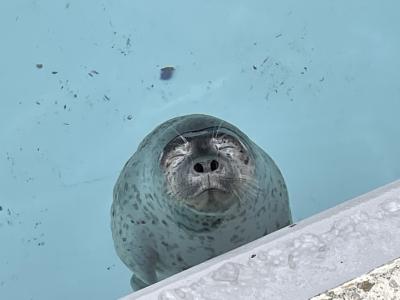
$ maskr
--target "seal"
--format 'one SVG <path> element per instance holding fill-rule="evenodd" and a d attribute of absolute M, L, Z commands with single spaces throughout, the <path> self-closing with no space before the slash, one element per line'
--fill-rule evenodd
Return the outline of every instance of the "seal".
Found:
<path fill-rule="evenodd" d="M 111 228 L 116 252 L 125 265 L 134 273 L 131 279 L 132 289 L 138 290 L 188 268 L 291 224 L 292 220 L 286 186 L 280 170 L 269 156 L 234 125 L 215 117 L 198 114 L 177 117 L 162 123 L 143 139 L 137 150 L 125 165 L 114 187 L 111 211 Z"/>

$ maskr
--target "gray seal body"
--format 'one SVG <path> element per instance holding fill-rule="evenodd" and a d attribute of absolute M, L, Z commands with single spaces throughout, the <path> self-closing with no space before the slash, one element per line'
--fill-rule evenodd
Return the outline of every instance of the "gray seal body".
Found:
<path fill-rule="evenodd" d="M 134 290 L 142 288 L 288 225 L 292 222 L 286 185 L 280 171 L 271 158 L 242 132 L 230 123 L 208 115 L 195 114 L 174 118 L 163 123 L 145 137 L 134 154 L 125 165 L 114 187 L 113 200 L 111 211 L 111 226 L 116 252 L 127 267 L 134 273 L 131 279 L 131 284 Z"/>

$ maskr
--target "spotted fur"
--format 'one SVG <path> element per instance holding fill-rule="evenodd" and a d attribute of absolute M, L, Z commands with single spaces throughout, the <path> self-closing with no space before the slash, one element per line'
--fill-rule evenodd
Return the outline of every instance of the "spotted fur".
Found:
<path fill-rule="evenodd" d="M 254 164 L 252 175 L 257 181 L 259 189 L 256 194 L 243 192 L 241 196 L 242 203 L 225 214 L 218 216 L 204 214 L 195 214 L 176 202 L 166 191 L 166 177 L 159 165 L 159 157 L 165 145 L 179 133 L 196 130 L 221 124 L 221 120 L 210 116 L 202 115 L 188 115 L 172 119 L 162 124 L 145 137 L 135 153 L 125 165 L 114 187 L 113 200 L 111 211 L 111 226 L 116 252 L 127 267 L 134 273 L 131 280 L 132 287 L 137 290 L 235 248 L 288 225 L 292 222 L 285 182 L 278 168 L 268 155 L 237 128 L 225 121 L 223 126 L 235 132 L 241 140 L 251 148 Z"/>

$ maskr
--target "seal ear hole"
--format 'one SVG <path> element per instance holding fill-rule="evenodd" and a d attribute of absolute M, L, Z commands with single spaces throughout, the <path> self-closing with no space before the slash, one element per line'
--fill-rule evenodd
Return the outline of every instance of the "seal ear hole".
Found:
<path fill-rule="evenodd" d="M 200 173 L 204 172 L 203 166 L 199 163 L 197 163 L 194 165 L 194 169 L 195 171 Z"/>

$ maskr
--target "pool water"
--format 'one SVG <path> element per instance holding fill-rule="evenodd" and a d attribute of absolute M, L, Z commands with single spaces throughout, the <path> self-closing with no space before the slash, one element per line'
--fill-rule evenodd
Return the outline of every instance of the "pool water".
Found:
<path fill-rule="evenodd" d="M 287 182 L 294 221 L 305 218 L 400 177 L 400 58 L 400 22 L 398 18 L 399 2 L 331 1 L 255 1 L 239 3 L 212 0 L 189 3 L 182 1 L 80 1 L 21 0 L 0 2 L 0 93 L 0 294 L 2 299 L 113 299 L 131 292 L 129 284 L 130 273 L 115 254 L 110 227 L 110 210 L 113 186 L 124 164 L 147 133 L 169 118 L 190 113 L 205 113 L 221 118 L 237 126 L 270 155 L 280 168 Z M 164 68 L 174 68 L 170 75 L 162 74 Z"/>

